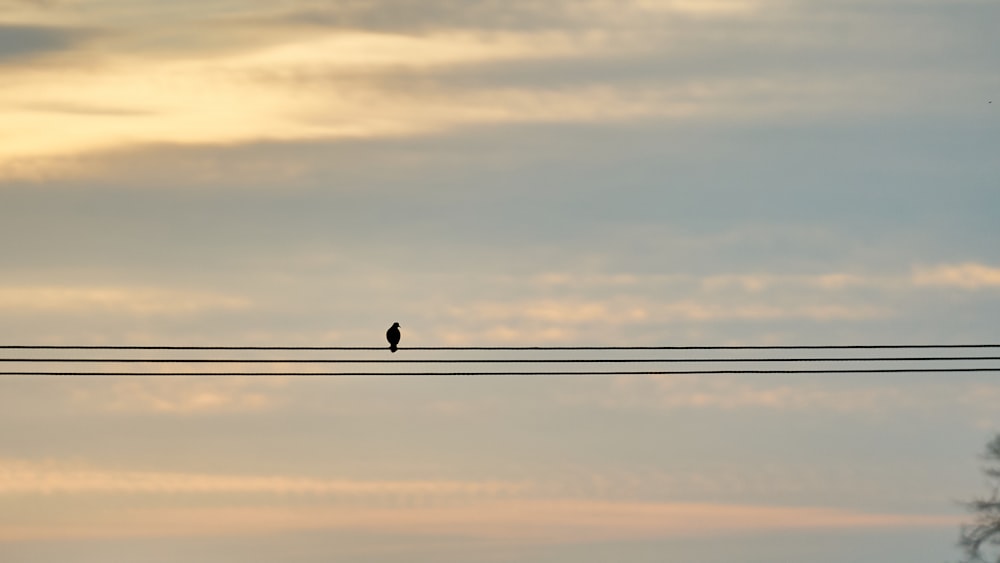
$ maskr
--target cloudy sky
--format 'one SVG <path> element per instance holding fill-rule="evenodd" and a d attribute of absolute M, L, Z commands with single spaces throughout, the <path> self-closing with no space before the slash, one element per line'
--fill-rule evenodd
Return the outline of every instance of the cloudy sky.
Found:
<path fill-rule="evenodd" d="M 390 323 L 401 322 L 404 348 L 394 358 L 496 358 L 498 354 L 406 352 L 406 346 L 592 346 L 997 343 L 1000 317 L 1000 4 L 993 0 L 418 0 L 130 0 L 0 0 L 0 344 L 381 346 Z M 10 562 L 540 562 L 785 561 L 889 563 L 954 560 L 963 501 L 985 491 L 977 455 L 1000 425 L 1000 383 L 994 374 L 872 374 L 844 376 L 357 378 L 55 378 L 7 376 L 0 380 L 0 553 Z"/>

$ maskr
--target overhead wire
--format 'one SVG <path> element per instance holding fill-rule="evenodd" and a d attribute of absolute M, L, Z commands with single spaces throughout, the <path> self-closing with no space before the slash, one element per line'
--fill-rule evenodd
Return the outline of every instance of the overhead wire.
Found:
<path fill-rule="evenodd" d="M 1000 356 L 921 356 L 915 357 L 895 356 L 893 357 L 790 357 L 768 358 L 708 358 L 704 357 L 688 358 L 569 358 L 555 359 L 551 358 L 533 359 L 514 358 L 510 359 L 342 359 L 316 358 L 312 359 L 290 358 L 281 359 L 239 358 L 40 358 L 36 357 L 24 358 L 0 358 L 0 362 L 15 363 L 21 362 L 26 363 L 200 363 L 293 364 L 444 364 L 452 363 L 465 364 L 498 363 L 714 363 L 718 362 L 731 363 L 750 363 L 765 362 L 770 363 L 801 362 L 938 361 L 971 361 L 1000 360 Z"/>
<path fill-rule="evenodd" d="M 436 347 L 398 347 L 401 351 L 522 351 L 643 350 L 816 350 L 883 349 L 931 349 L 1000 348 L 1000 344 L 984 344 L 885 344 L 863 345 L 759 345 L 679 346 L 458 346 Z M 373 347 L 318 346 L 224 346 L 142 345 L 0 345 L 0 349 L 33 350 L 191 350 L 218 351 L 227 350 L 258 351 L 373 351 L 387 350 L 387 346 Z"/>
<path fill-rule="evenodd" d="M 794 374 L 802 375 L 813 374 L 878 374 L 901 373 L 949 373 L 1000 372 L 1000 366 L 995 367 L 971 368 L 962 367 L 952 368 L 891 368 L 869 369 L 759 370 L 744 369 L 740 370 L 695 370 L 603 371 L 521 371 L 461 372 L 147 372 L 117 372 L 39 371 L 31 372 L 1 371 L 0 376 L 65 376 L 138 377 L 239 377 L 243 376 L 266 377 L 417 377 L 438 376 L 442 377 L 471 376 L 529 376 L 534 377 L 557 376 L 628 376 L 661 375 Z"/>
<path fill-rule="evenodd" d="M 207 376 L 280 376 L 303 377 L 369 376 L 606 376 L 631 375 L 820 374 L 941 373 L 1000 372 L 1000 364 L 983 364 L 1000 361 L 1000 355 L 937 355 L 924 353 L 907 355 L 826 354 L 818 356 L 788 354 L 756 357 L 751 354 L 687 357 L 664 354 L 646 358 L 643 354 L 618 357 L 543 357 L 441 358 L 414 358 L 405 356 L 360 358 L 288 357 L 169 357 L 173 352 L 264 351 L 311 352 L 356 351 L 386 351 L 384 347 L 272 346 L 53 345 L 0 345 L 0 350 L 21 351 L 16 357 L 0 357 L 0 376 Z M 714 352 L 759 350 L 816 351 L 996 349 L 1000 344 L 865 344 L 859 345 L 631 346 L 468 346 L 400 348 L 400 352 L 423 351 L 577 351 Z M 406 366 L 392 371 L 361 371 L 356 368 L 345 371 L 321 370 L 323 365 L 362 365 L 366 364 L 424 365 L 429 364 L 451 365 L 518 364 L 539 366 L 534 370 L 492 370 L 462 369 L 427 371 Z M 557 364 L 575 365 L 594 364 L 645 364 L 649 369 L 559 369 Z M 82 351 L 93 350 L 124 352 L 94 357 L 78 354 L 67 356 L 47 352 L 68 350 Z M 850 368 L 829 366 L 802 368 L 777 365 L 801 363 L 842 365 L 848 362 L 862 365 Z M 99 367 L 95 364 L 107 366 L 119 364 L 149 365 L 145 371 Z M 195 365 L 230 365 L 226 371 L 200 371 Z M 158 357 L 141 357 L 129 352 L 159 351 Z M 38 364 L 65 365 L 63 369 L 37 369 Z M 707 365 L 707 369 L 681 369 L 695 364 Z M 95 365 L 95 369 L 88 371 L 77 368 L 83 365 Z M 723 369 L 710 364 L 726 364 L 737 367 Z M 249 366 L 273 366 L 270 372 Z M 293 366 L 314 365 L 313 369 L 289 368 Z M 166 369 L 152 367 L 156 364 L 170 364 Z M 885 367 L 874 367 L 864 364 L 880 364 Z"/>

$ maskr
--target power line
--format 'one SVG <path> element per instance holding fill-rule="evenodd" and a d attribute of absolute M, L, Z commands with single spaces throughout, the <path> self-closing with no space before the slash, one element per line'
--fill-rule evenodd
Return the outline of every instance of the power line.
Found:
<path fill-rule="evenodd" d="M 420 377 L 437 376 L 446 377 L 465 376 L 532 376 L 536 377 L 555 376 L 629 376 L 652 375 L 716 375 L 739 374 L 863 374 L 1000 372 L 1000 367 L 985 367 L 981 368 L 913 368 L 867 369 L 767 370 L 686 370 L 664 371 L 541 371 L 441 372 L 109 372 L 45 371 L 0 371 L 0 376 L 66 376 L 81 377 L 88 376 L 111 377 L 190 377 L 196 376 L 235 377 L 251 376 L 270 377 Z"/>
<path fill-rule="evenodd" d="M 794 362 L 858 362 L 907 361 L 975 361 L 1000 360 L 1000 356 L 896 356 L 894 357 L 826 357 L 730 358 L 612 358 L 526 359 L 520 358 L 506 359 L 310 359 L 290 358 L 286 359 L 194 358 L 0 358 L 0 362 L 15 363 L 21 362 L 26 363 L 233 363 L 256 364 L 400 364 L 447 364 L 451 363 L 466 364 L 497 363 L 714 363 L 718 362 L 733 363 L 751 363 L 766 362 L 771 363 Z"/>
<path fill-rule="evenodd" d="M 447 347 L 399 347 L 400 351 L 575 351 L 591 350 L 595 351 L 612 350 L 809 350 L 907 349 L 953 349 L 1000 348 L 1000 344 L 880 344 L 876 345 L 745 345 L 723 346 L 487 346 Z M 260 351 L 386 351 L 388 347 L 278 346 L 212 346 L 128 345 L 0 345 L 0 349 L 35 350 L 188 350 L 218 351 L 227 350 Z"/>
<path fill-rule="evenodd" d="M 980 362 L 1000 362 L 1000 355 L 944 355 L 909 353 L 866 356 L 862 354 L 790 355 L 755 357 L 708 354 L 686 358 L 681 354 L 656 354 L 662 357 L 627 357 L 569 357 L 559 358 L 530 356 L 481 358 L 416 358 L 404 355 L 390 357 L 386 354 L 368 358 L 304 357 L 288 354 L 288 358 L 192 357 L 170 357 L 175 351 L 372 351 L 385 352 L 385 347 L 249 346 L 196 346 L 0 345 L 0 350 L 36 351 L 40 353 L 0 358 L 0 366 L 9 366 L 0 375 L 47 376 L 270 376 L 332 377 L 339 376 L 562 376 L 761 374 L 818 374 L 999 372 L 1000 366 Z M 868 350 L 989 349 L 1000 348 L 1000 344 L 898 344 L 890 345 L 656 346 L 448 347 L 414 347 L 404 351 L 669 351 L 827 350 L 850 351 Z M 355 371 L 323 371 L 321 366 L 365 364 L 444 365 L 468 364 L 452 371 L 420 371 L 414 367 L 401 367 L 393 371 L 358 371 L 358 367 L 342 369 Z M 50 357 L 40 351 L 83 350 L 126 351 L 122 354 L 107 354 L 102 357 Z M 804 369 L 781 365 L 771 369 L 765 365 L 813 363 L 843 364 L 849 362 L 862 364 L 856 368 L 828 367 L 821 369 Z M 511 364 L 532 365 L 533 370 L 477 371 L 475 364 Z M 130 371 L 126 368 L 95 367 L 92 371 L 81 370 L 84 364 L 147 364 L 147 371 Z M 643 370 L 583 368 L 583 364 L 643 364 L 650 367 Z M 740 369 L 670 369 L 664 363 L 686 368 L 699 364 L 738 364 Z M 19 364 L 63 364 L 63 369 L 17 369 Z M 229 371 L 196 371 L 195 365 L 230 365 Z M 155 357 L 136 357 L 128 351 L 163 351 Z M 153 364 L 170 364 L 166 371 L 154 371 Z M 554 364 L 580 364 L 578 369 L 560 368 Z M 897 362 L 889 367 L 877 368 L 874 363 Z M 289 365 L 316 366 L 287 371 Z M 270 365 L 272 371 L 264 371 L 251 365 Z M 942 362 L 957 363 L 958 367 L 947 367 Z M 935 367 L 915 367 L 929 364 Z"/>

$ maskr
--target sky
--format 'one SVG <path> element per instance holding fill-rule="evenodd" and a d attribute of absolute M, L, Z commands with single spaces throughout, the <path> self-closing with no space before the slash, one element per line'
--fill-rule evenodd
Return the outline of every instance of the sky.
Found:
<path fill-rule="evenodd" d="M 197 0 L 0 0 L 0 345 L 382 346 L 389 324 L 403 327 L 399 359 L 522 359 L 517 353 L 407 351 L 406 347 L 943 344 L 1000 343 L 1000 46 L 996 0 L 506 0 Z M 1000 428 L 1000 382 L 994 373 L 556 377 L 0 377 L 0 558 L 10 563 L 429 562 L 730 562 L 895 563 L 954 561 L 964 502 L 987 491 L 979 453 Z M 531 358 L 605 357 L 598 353 L 548 352 Z M 322 357 L 386 359 L 383 350 Z M 286 359 L 303 356 L 246 353 L 243 358 Z"/>

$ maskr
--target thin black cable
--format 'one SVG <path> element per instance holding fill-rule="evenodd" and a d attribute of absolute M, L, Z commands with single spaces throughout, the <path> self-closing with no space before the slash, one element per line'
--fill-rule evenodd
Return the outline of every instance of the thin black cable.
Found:
<path fill-rule="evenodd" d="M 229 377 L 257 376 L 276 377 L 384 377 L 477 376 L 620 376 L 643 375 L 711 375 L 744 374 L 845 374 L 940 373 L 1000 372 L 1000 366 L 987 368 L 907 368 L 885 369 L 830 369 L 808 370 L 690 370 L 668 371 L 576 371 L 464 372 L 158 372 L 73 372 L 69 371 L 23 372 L 10 371 L 0 372 L 0 376 L 61 376 L 138 377 L 181 377 L 204 376 Z"/>
<path fill-rule="evenodd" d="M 533 359 L 269 359 L 173 358 L 0 358 L 0 362 L 15 363 L 19 362 L 28 363 L 194 363 L 297 364 L 380 364 L 384 363 L 421 364 L 441 364 L 454 363 L 465 364 L 488 363 L 708 363 L 725 362 L 729 363 L 786 362 L 856 362 L 879 361 L 967 361 L 1000 360 L 1000 356 L 923 356 L 919 357 L 795 357 L 773 358 L 657 358 Z"/>
<path fill-rule="evenodd" d="M 388 350 L 388 346 L 374 347 L 333 347 L 311 346 L 172 346 L 166 345 L 162 346 L 152 345 L 0 345 L 0 349 L 25 350 L 169 350 L 188 351 L 203 350 L 207 351 L 220 350 L 284 351 L 333 351 L 342 350 L 365 351 Z M 428 348 L 407 348 L 407 350 L 419 350 Z M 440 349 L 461 349 L 459 348 L 436 348 Z"/>
<path fill-rule="evenodd" d="M 1000 348 L 1000 344 L 898 344 L 894 345 L 769 345 L 705 346 L 512 346 L 430 347 L 400 347 L 399 351 L 552 351 L 565 350 L 569 351 L 590 350 L 791 350 L 854 349 L 943 349 Z M 244 350 L 267 351 L 370 351 L 388 350 L 388 346 L 374 347 L 281 346 L 189 346 L 117 345 L 0 345 L 0 349 L 67 350 Z"/>

